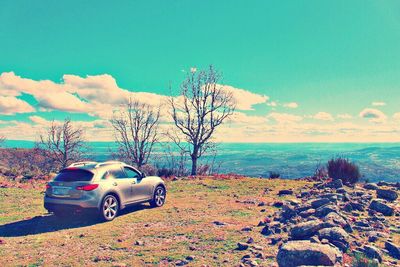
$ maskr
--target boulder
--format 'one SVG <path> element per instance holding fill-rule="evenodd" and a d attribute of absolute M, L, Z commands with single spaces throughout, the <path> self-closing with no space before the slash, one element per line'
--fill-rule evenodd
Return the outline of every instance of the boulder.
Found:
<path fill-rule="evenodd" d="M 364 184 L 363 188 L 369 190 L 377 190 L 379 188 L 377 184 L 373 183 L 368 183 Z"/>
<path fill-rule="evenodd" d="M 385 243 L 385 249 L 389 252 L 387 253 L 393 257 L 393 258 L 400 259 L 400 245 L 397 245 L 391 242 L 387 241 Z"/>
<path fill-rule="evenodd" d="M 315 209 L 307 209 L 307 210 L 300 212 L 299 215 L 304 218 L 308 217 L 314 214 L 315 213 Z"/>
<path fill-rule="evenodd" d="M 335 248 L 328 245 L 320 244 L 316 243 L 312 243 L 308 241 L 291 241 L 282 245 L 277 255 L 277 262 L 280 267 L 292 267 L 304 265 L 323 266 L 333 266 L 341 260 L 342 255 L 339 250 Z"/>
<path fill-rule="evenodd" d="M 386 216 L 392 216 L 394 212 L 394 209 L 380 200 L 373 200 L 370 204 L 369 208 L 377 212 L 381 213 Z"/>
<path fill-rule="evenodd" d="M 327 198 L 318 198 L 320 199 L 316 199 L 312 201 L 311 200 L 311 204 L 312 208 L 316 209 L 329 203 L 330 203 L 330 200 Z"/>
<path fill-rule="evenodd" d="M 319 220 L 310 220 L 312 221 L 303 222 L 296 225 L 292 228 L 290 234 L 292 239 L 298 240 L 301 239 L 305 239 L 309 238 L 315 234 L 320 230 L 324 228 L 331 227 L 332 227 L 332 224 L 324 222 L 322 222 Z"/>
<path fill-rule="evenodd" d="M 278 193 L 279 196 L 286 195 L 292 195 L 293 194 L 293 190 L 288 190 L 284 189 L 286 190 L 280 190 Z"/>
<path fill-rule="evenodd" d="M 290 205 L 284 205 L 282 208 L 281 218 L 283 222 L 284 221 L 288 220 L 297 215 L 297 214 L 294 208 Z"/>
<path fill-rule="evenodd" d="M 325 184 L 325 186 L 329 188 L 333 188 L 337 189 L 338 188 L 342 188 L 343 186 L 343 184 L 341 179 L 336 179 L 338 180 L 334 180 Z"/>
<path fill-rule="evenodd" d="M 332 212 L 337 212 L 337 207 L 333 205 L 326 205 L 321 207 L 317 209 L 316 208 L 315 216 L 320 217 L 318 218 L 324 217 L 328 214 Z"/>
<path fill-rule="evenodd" d="M 334 212 L 331 212 L 322 219 L 326 222 L 329 222 L 333 224 L 335 224 L 342 227 L 346 230 L 349 226 L 349 223 L 340 215 Z"/>
<path fill-rule="evenodd" d="M 388 189 L 378 189 L 377 191 L 376 189 L 377 197 L 383 199 L 390 201 L 393 201 L 397 199 L 398 197 L 398 195 L 396 191 Z"/>
<path fill-rule="evenodd" d="M 349 236 L 346 232 L 346 231 L 339 227 L 333 227 L 331 228 L 327 228 L 321 229 L 318 233 L 320 240 L 325 239 L 329 240 L 329 242 L 333 244 L 339 248 L 340 250 L 345 251 L 349 248 Z"/>
<path fill-rule="evenodd" d="M 363 251 L 365 255 L 369 258 L 373 259 L 377 259 L 380 262 L 382 262 L 382 255 L 381 251 L 377 248 L 373 246 L 367 245 L 366 244 L 363 248 Z"/>
<path fill-rule="evenodd" d="M 364 205 L 362 203 L 354 201 L 353 201 L 349 203 L 351 206 L 353 210 L 364 211 L 365 209 Z"/>
<path fill-rule="evenodd" d="M 249 248 L 249 245 L 246 243 L 239 242 L 237 245 L 237 250 L 245 250 Z"/>

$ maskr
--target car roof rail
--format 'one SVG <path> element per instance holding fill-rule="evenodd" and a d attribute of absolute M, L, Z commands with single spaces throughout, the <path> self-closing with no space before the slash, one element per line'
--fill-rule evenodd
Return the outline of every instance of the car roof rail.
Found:
<path fill-rule="evenodd" d="M 67 167 L 86 166 L 84 165 L 94 164 L 98 164 L 98 162 L 92 161 L 83 161 L 81 162 L 77 162 L 73 163 Z"/>
<path fill-rule="evenodd" d="M 114 164 L 119 164 L 121 165 L 126 164 L 120 161 L 104 161 L 106 162 L 101 162 L 96 164 L 95 168 L 105 165 Z"/>

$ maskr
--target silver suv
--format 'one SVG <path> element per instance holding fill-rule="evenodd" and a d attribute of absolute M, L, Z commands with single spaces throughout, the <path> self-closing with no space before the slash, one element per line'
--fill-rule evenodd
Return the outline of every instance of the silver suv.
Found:
<path fill-rule="evenodd" d="M 103 163 L 91 162 L 77 162 L 60 171 L 58 175 L 46 185 L 46 190 L 44 200 L 44 207 L 49 211 L 61 216 L 68 214 L 68 211 L 73 211 L 91 209 L 96 211 L 102 220 L 111 221 L 117 216 L 119 211 L 129 205 L 148 202 L 154 207 L 160 207 L 165 204 L 166 196 L 166 189 L 164 181 L 160 177 L 154 176 L 147 176 L 135 168 L 124 163 L 116 161 L 101 162 Z"/>

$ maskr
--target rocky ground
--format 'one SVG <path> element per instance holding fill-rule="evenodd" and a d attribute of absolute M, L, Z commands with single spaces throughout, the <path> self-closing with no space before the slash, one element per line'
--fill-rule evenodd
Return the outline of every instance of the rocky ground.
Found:
<path fill-rule="evenodd" d="M 18 183 L 0 180 L 0 266 L 186 266 L 308 266 L 312 265 L 327 266 L 399 266 L 400 223 L 399 184 L 382 183 L 374 184 L 358 184 L 352 187 L 342 185 L 340 181 L 325 183 L 303 180 L 264 179 L 224 176 L 175 179 L 167 182 L 168 198 L 166 205 L 158 209 L 150 209 L 146 204 L 126 210 L 112 222 L 102 223 L 82 217 L 66 218 L 62 221 L 49 214 L 43 209 L 43 184 Z"/>
<path fill-rule="evenodd" d="M 333 182 L 308 184 L 296 191 L 290 190 L 282 190 L 277 193 L 281 195 L 291 195 L 296 198 L 286 201 L 276 201 L 271 205 L 281 208 L 277 212 L 264 218 L 259 224 L 261 235 L 270 240 L 270 245 L 279 247 L 276 259 L 278 265 L 283 267 L 304 266 L 400 266 L 400 207 L 398 199 L 399 184 L 381 182 L 377 184 L 371 183 L 349 187 L 343 185 L 341 180 L 331 181 Z M 250 249 L 248 254 L 242 258 L 242 266 L 255 266 L 259 265 L 255 259 L 263 256 L 256 250 Z M 237 249 L 244 249 L 250 247 L 243 243 L 239 243 Z"/>

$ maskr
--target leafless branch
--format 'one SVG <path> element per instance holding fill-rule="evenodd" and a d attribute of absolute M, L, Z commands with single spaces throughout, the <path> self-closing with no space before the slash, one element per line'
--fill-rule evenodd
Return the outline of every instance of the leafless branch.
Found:
<path fill-rule="evenodd" d="M 201 157 L 207 150 L 210 146 L 211 138 L 215 132 L 219 125 L 221 125 L 226 118 L 233 114 L 235 107 L 235 102 L 232 94 L 223 89 L 223 87 L 218 85 L 221 76 L 211 65 L 209 69 L 197 72 L 190 72 L 185 80 L 181 85 L 181 90 L 179 98 L 170 97 L 171 114 L 175 125 L 180 134 L 184 136 L 186 142 L 190 144 L 190 156 L 192 160 L 192 169 L 191 174 L 195 175 L 197 171 L 197 159 Z"/>
<path fill-rule="evenodd" d="M 159 125 L 160 111 L 145 103 L 130 99 L 127 103 L 124 109 L 117 111 L 111 120 L 111 123 L 114 129 L 116 143 L 118 144 L 119 150 L 122 156 L 132 164 L 134 164 L 140 167 L 148 162 L 150 156 L 153 150 L 154 144 L 158 143 L 159 131 Z"/>
<path fill-rule="evenodd" d="M 50 126 L 49 126 L 45 135 L 40 135 L 38 145 L 41 149 L 45 150 L 54 162 L 59 163 L 61 167 L 65 167 L 71 163 L 80 160 L 82 157 L 83 149 L 85 146 L 85 141 L 83 137 L 84 130 L 80 127 L 74 127 L 70 119 L 66 119 L 61 125 L 53 121 Z"/>

